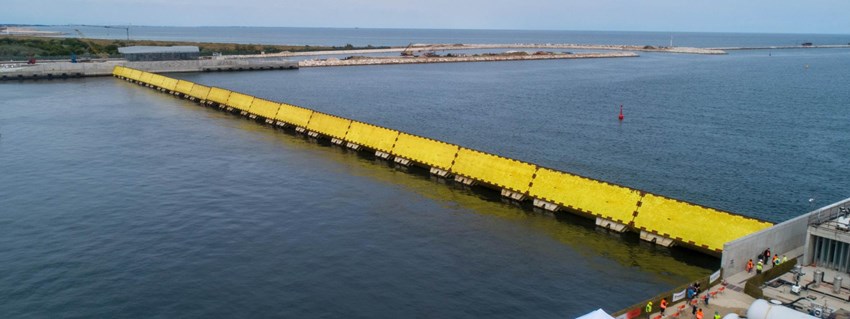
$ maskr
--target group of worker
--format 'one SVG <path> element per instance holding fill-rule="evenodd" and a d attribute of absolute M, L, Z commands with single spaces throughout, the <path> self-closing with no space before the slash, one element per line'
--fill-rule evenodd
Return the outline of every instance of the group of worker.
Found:
<path fill-rule="evenodd" d="M 786 254 L 785 256 L 784 254 L 781 260 L 777 254 L 771 255 L 770 249 L 768 248 L 758 257 L 758 261 L 755 265 L 752 259 L 749 260 L 746 266 L 747 273 L 749 273 L 755 268 L 757 274 L 761 274 L 765 266 L 765 261 L 771 260 L 767 265 L 772 265 L 776 266 L 788 261 Z"/>
<path fill-rule="evenodd" d="M 702 308 L 697 308 L 697 300 L 696 295 L 692 297 L 687 297 L 692 301 L 688 302 L 693 306 L 692 315 L 697 319 L 704 319 L 704 314 Z M 660 309 L 660 313 L 661 317 L 665 317 L 665 312 L 668 306 L 668 301 L 667 303 L 666 298 L 662 298 L 659 305 Z M 649 301 L 646 306 L 645 312 L 648 314 L 652 312 L 653 302 Z M 715 311 L 713 319 L 720 319 L 721 317 L 718 311 Z M 707 296 L 705 300 L 707 306 L 708 302 Z M 689 287 L 690 290 L 693 287 Z M 708 295 L 708 293 L 705 294 Z"/>

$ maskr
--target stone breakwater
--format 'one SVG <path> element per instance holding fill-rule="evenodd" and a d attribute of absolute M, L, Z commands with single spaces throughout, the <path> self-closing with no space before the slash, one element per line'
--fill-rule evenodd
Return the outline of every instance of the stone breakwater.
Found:
<path fill-rule="evenodd" d="M 380 49 L 346 50 L 322 51 L 296 52 L 283 52 L 271 54 L 257 55 L 236 55 L 228 56 L 228 58 L 235 58 L 280 56 L 281 57 L 335 55 L 355 55 L 381 53 L 388 53 L 410 51 L 437 51 L 460 50 L 505 49 L 559 50 L 600 50 L 633 51 L 690 54 L 723 55 L 728 53 L 720 49 L 712 48 L 678 47 L 666 47 L 623 45 L 581 44 L 526 44 L 519 43 L 515 44 L 414 44 L 409 47 L 399 47 Z"/>
<path fill-rule="evenodd" d="M 743 47 L 731 47 L 711 48 L 714 50 L 722 50 L 726 51 L 739 50 L 762 50 L 785 49 L 846 49 L 850 48 L 850 43 L 847 45 L 810 45 L 776 46 L 765 46 Z"/>
<path fill-rule="evenodd" d="M 316 59 L 299 61 L 299 67 L 318 67 L 341 66 L 381 65 L 392 64 L 444 63 L 467 62 L 486 62 L 509 61 L 532 60 L 569 59 L 604 58 L 640 57 L 638 54 L 631 52 L 618 52 L 616 53 L 597 53 L 575 54 L 552 54 L 530 55 L 494 55 L 435 57 L 360 57 L 348 59 Z"/>

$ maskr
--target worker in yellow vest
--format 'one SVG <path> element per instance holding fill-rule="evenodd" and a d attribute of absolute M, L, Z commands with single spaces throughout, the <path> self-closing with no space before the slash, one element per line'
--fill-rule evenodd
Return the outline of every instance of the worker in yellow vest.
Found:
<path fill-rule="evenodd" d="M 720 314 L 716 311 L 715 310 L 714 319 L 719 319 L 721 318 Z"/>
<path fill-rule="evenodd" d="M 760 259 L 756 266 L 756 270 L 757 274 L 761 274 L 762 273 L 763 265 L 762 261 Z"/>
<path fill-rule="evenodd" d="M 647 314 L 651 313 L 652 309 L 652 305 L 653 305 L 652 301 L 649 301 L 646 306 L 646 309 L 645 310 Z"/>

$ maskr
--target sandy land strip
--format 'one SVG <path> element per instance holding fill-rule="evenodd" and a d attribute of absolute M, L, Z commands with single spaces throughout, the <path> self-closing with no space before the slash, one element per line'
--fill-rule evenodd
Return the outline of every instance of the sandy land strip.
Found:
<path fill-rule="evenodd" d="M 42 31 L 33 29 L 18 27 L 0 27 L 0 35 L 26 36 L 50 36 L 61 35 L 63 32 L 49 31 Z"/>
<path fill-rule="evenodd" d="M 400 64 L 435 63 L 480 62 L 515 61 L 526 60 L 572 59 L 599 58 L 611 58 L 638 57 L 638 54 L 631 52 L 618 52 L 614 53 L 597 53 L 575 54 L 554 54 L 532 55 L 498 55 L 437 57 L 364 57 L 352 59 L 316 59 L 299 61 L 299 67 L 314 67 L 347 66 L 376 65 Z"/>

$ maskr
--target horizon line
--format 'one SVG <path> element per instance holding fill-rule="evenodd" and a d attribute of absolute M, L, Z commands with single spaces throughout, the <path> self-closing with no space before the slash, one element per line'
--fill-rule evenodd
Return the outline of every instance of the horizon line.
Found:
<path fill-rule="evenodd" d="M 525 29 L 491 28 L 444 28 L 422 27 L 360 27 L 356 26 L 346 27 L 284 26 L 250 25 L 198 25 L 190 26 L 168 25 L 102 24 L 82 24 L 78 23 L 60 24 L 7 23 L 0 23 L 0 26 L 19 26 L 42 27 L 85 26 L 112 26 L 135 27 L 159 27 L 182 28 L 281 28 L 304 29 L 361 29 L 384 30 L 458 30 L 481 31 L 529 31 L 552 32 L 613 32 L 636 33 L 702 33 L 725 34 L 764 34 L 787 35 L 846 35 L 850 36 L 850 33 L 817 33 L 795 32 L 763 32 L 741 31 L 699 31 L 667 30 L 602 30 L 580 29 Z"/>

